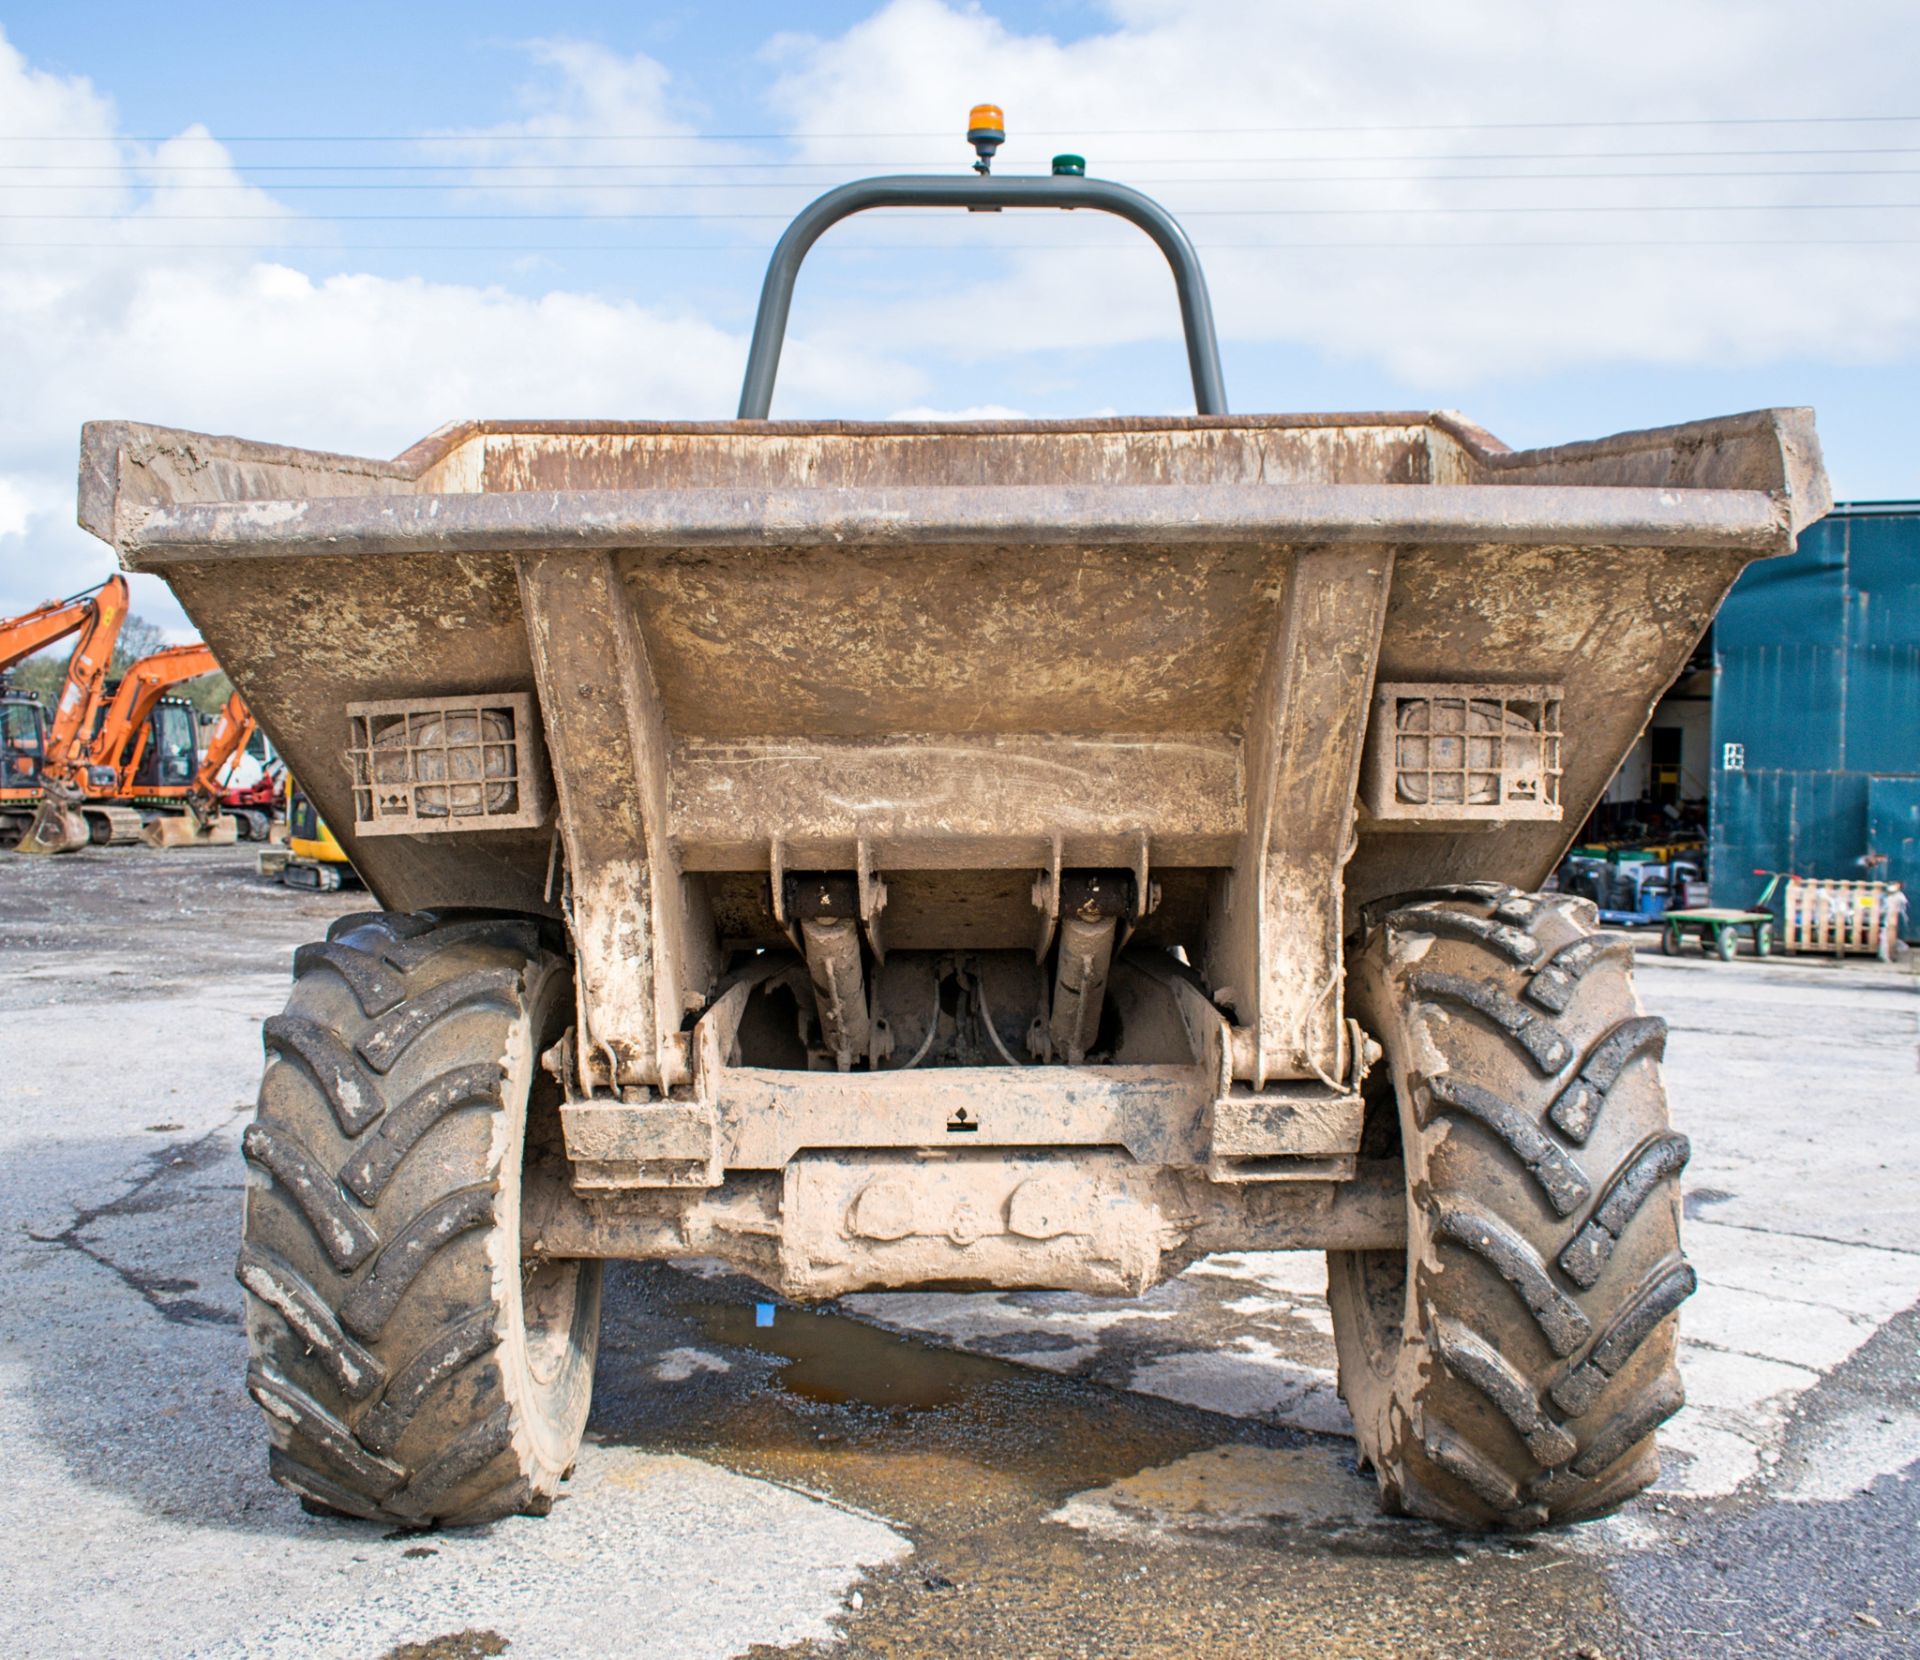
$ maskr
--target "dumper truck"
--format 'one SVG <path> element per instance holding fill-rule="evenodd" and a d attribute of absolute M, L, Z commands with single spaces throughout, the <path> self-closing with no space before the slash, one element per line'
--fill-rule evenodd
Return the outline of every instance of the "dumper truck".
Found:
<path fill-rule="evenodd" d="M 1655 1430 L 1681 1403 L 1675 1312 L 1695 1285 L 1678 1236 L 1686 1140 L 1670 1128 L 1660 1066 L 1666 1027 L 1635 999 L 1630 946 L 1599 932 L 1591 902 L 1541 888 L 1745 564 L 1784 552 L 1831 503 L 1809 411 L 1782 408 L 1516 453 L 1455 413 L 1229 414 L 1204 274 L 1182 228 L 1150 198 L 1063 161 L 1056 175 L 870 178 L 823 195 L 784 234 L 766 276 L 737 420 L 460 421 L 385 462 L 112 421 L 84 429 L 79 517 L 127 566 L 167 580 L 377 899 L 295 954 L 290 1001 L 267 1022 L 258 1115 L 244 1133 L 248 1386 L 271 1427 L 271 1472 L 312 1508 L 407 1525 L 471 1523 L 549 1507 L 574 1463 L 589 1405 L 605 1260 L 714 1257 L 793 1300 L 899 1287 L 1046 1288 L 1135 1296 L 1209 1251 L 1325 1251 L 1342 1393 L 1386 1507 L 1466 1529 L 1527 1529 L 1608 1513 L 1655 1478 Z M 1193 416 L 868 422 L 769 418 L 786 310 L 807 248 L 849 214 L 896 207 L 1111 213 L 1143 231 L 1169 260 L 1199 408 Z"/>

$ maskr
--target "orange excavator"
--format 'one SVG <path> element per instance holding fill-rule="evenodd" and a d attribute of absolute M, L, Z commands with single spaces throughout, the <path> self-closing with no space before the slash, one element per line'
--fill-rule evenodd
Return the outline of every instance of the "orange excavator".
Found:
<path fill-rule="evenodd" d="M 211 727 L 183 801 L 185 813 L 158 815 L 148 822 L 144 835 L 149 845 L 160 847 L 195 844 L 226 844 L 238 839 L 238 821 L 223 811 L 224 775 L 251 739 L 257 724 L 237 690 L 231 693 Z"/>
<path fill-rule="evenodd" d="M 145 819 L 144 840 L 157 847 L 232 842 L 238 837 L 235 821 L 221 811 L 221 775 L 251 737 L 256 723 L 237 692 L 230 696 L 202 749 L 196 712 L 169 690 L 219 669 L 209 648 L 197 642 L 158 651 L 130 666 L 99 713 L 85 742 L 50 753 L 42 769 L 40 804 L 18 850 L 37 853 L 65 852 L 109 838 L 118 825 L 110 815 L 128 813 Z"/>
<path fill-rule="evenodd" d="M 0 845 L 12 845 L 27 829 L 42 798 L 43 777 L 49 765 L 63 766 L 77 743 L 92 730 L 119 632 L 128 614 L 128 589 L 124 578 L 116 574 L 97 586 L 0 622 Z M 3 676 L 27 658 L 76 632 L 79 636 L 69 659 L 62 687 L 51 714 L 38 697 L 7 682 Z"/>

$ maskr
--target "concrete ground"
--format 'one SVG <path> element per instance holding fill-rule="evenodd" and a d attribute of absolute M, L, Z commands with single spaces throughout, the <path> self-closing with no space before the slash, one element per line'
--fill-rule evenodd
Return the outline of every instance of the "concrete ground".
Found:
<path fill-rule="evenodd" d="M 1667 1068 L 1677 1122 L 1693 1139 L 1687 1245 L 1703 1284 L 1684 1314 L 1687 1408 L 1668 1430 L 1663 1488 L 1607 1522 L 1526 1540 L 1464 1538 L 1377 1516 L 1337 1399 L 1319 1259 L 1252 1255 L 1208 1259 L 1138 1303 L 1053 1294 L 864 1296 L 805 1311 L 697 1264 L 613 1272 L 589 1444 L 555 1513 L 459 1534 L 418 1534 L 308 1516 L 265 1476 L 264 1433 L 240 1387 L 243 1348 L 232 1268 L 241 1180 L 238 1142 L 258 1076 L 260 1024 L 283 1000 L 291 951 L 365 897 L 300 895 L 257 881 L 243 849 L 89 851 L 61 861 L 0 860 L 0 1522 L 0 1653 L 382 1656 L 1083 1655 L 1638 1657 L 1896 1655 L 1920 1645 L 1920 984 L 1907 970 L 1857 964 L 1642 959 L 1642 999 L 1672 1022 Z"/>

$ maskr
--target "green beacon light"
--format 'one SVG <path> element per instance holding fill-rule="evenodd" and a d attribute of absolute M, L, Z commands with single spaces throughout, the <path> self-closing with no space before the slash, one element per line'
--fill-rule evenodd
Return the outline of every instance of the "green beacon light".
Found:
<path fill-rule="evenodd" d="M 1054 176 L 1084 177 L 1086 172 L 1086 162 L 1084 156 L 1071 153 L 1063 153 L 1053 156 L 1051 164 L 1051 171 Z"/>

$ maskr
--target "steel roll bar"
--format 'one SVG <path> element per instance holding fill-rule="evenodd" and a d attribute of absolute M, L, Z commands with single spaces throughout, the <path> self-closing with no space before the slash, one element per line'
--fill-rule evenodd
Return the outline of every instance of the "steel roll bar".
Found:
<path fill-rule="evenodd" d="M 762 289 L 738 411 L 739 419 L 767 419 L 797 275 L 807 252 L 825 231 L 850 215 L 878 208 L 918 207 L 1087 209 L 1113 214 L 1136 225 L 1154 241 L 1168 260 L 1176 284 L 1197 409 L 1200 414 L 1226 414 L 1228 409 L 1210 300 L 1199 259 L 1183 228 L 1161 205 L 1142 193 L 1115 182 L 1067 175 L 1038 177 L 883 176 L 849 183 L 823 194 L 794 218 L 773 251 Z"/>

